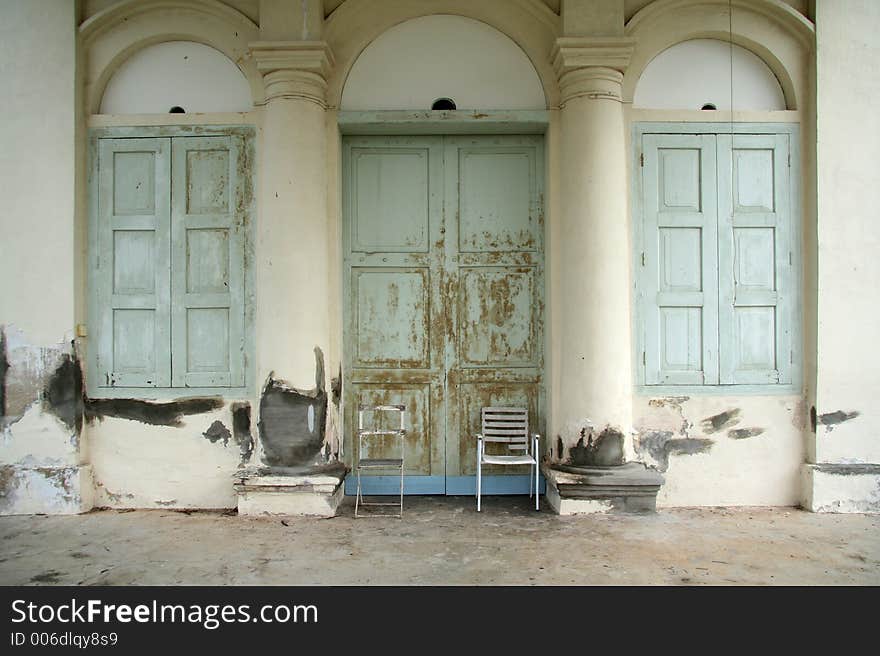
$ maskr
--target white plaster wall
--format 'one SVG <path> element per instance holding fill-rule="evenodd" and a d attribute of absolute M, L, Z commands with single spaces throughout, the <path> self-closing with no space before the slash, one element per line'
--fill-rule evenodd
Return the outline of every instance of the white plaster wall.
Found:
<path fill-rule="evenodd" d="M 877 107 L 880 102 L 880 77 L 877 72 L 880 50 L 877 28 L 880 23 L 880 4 L 874 0 L 817 0 L 817 164 L 818 220 L 818 335 L 816 407 L 820 420 L 816 436 L 816 461 L 836 463 L 880 463 L 880 354 L 876 337 L 880 331 L 880 309 L 877 283 L 880 278 L 880 221 L 876 212 L 880 204 L 877 157 L 880 147 Z M 838 411 L 860 414 L 856 418 L 831 426 L 822 425 L 821 416 Z"/>
<path fill-rule="evenodd" d="M 3 202 L 0 208 L 0 234 L 2 238 L 0 269 L 3 290 L 0 294 L 0 324 L 15 324 L 34 345 L 46 346 L 54 344 L 64 333 L 73 330 L 74 308 L 75 100 L 75 3 L 65 0 L 42 0 L 38 2 L 0 0 L 0 85 L 5 119 L 0 124 L 0 179 L 3 191 Z"/>
<path fill-rule="evenodd" d="M 212 443 L 203 435 L 215 420 L 219 420 L 232 432 L 231 403 L 213 412 L 182 417 L 180 427 L 157 426 L 120 418 L 106 417 L 86 426 L 90 447 L 92 468 L 95 484 L 95 506 L 118 508 L 227 508 L 236 506 L 233 474 L 238 468 L 241 456 L 239 446 L 232 438 L 224 445 L 222 439 Z"/>
<path fill-rule="evenodd" d="M 546 103 L 540 80 L 530 60 L 514 41 L 489 25 L 472 19 L 449 15 L 434 15 L 410 20 L 386 30 L 362 52 L 353 66 L 346 81 L 340 105 L 342 110 L 405 109 L 430 110 L 433 101 L 442 97 L 452 98 L 459 109 L 545 109 Z"/>
<path fill-rule="evenodd" d="M 639 396 L 634 399 L 635 440 L 638 459 L 663 470 L 663 457 L 642 446 L 652 433 L 670 433 L 671 448 L 666 460 L 665 483 L 658 494 L 657 507 L 751 505 L 795 506 L 801 502 L 801 471 L 804 460 L 803 432 L 807 418 L 805 405 L 799 396 L 753 396 L 651 397 Z M 733 417 L 717 430 L 710 419 L 726 412 Z M 744 431 L 749 429 L 762 430 L 760 434 L 736 440 L 732 431 Z M 673 452 L 679 447 L 689 447 L 696 451 L 702 446 L 706 451 L 689 454 Z M 681 440 L 703 441 L 688 443 Z"/>
<path fill-rule="evenodd" d="M 187 41 L 169 41 L 145 47 L 128 58 L 110 79 L 103 96 L 100 109 L 101 114 L 126 114 L 167 113 L 172 106 L 180 106 L 188 113 L 225 112 L 246 112 L 252 108 L 251 93 L 247 80 L 231 60 L 215 49 L 203 44 Z"/>
<path fill-rule="evenodd" d="M 639 79 L 633 98 L 634 107 L 660 109 L 701 109 L 705 103 L 713 103 L 718 110 L 731 110 L 731 63 L 732 59 L 733 99 L 733 110 L 752 110 L 765 111 L 786 109 L 785 99 L 778 81 L 768 66 L 755 54 L 740 46 L 713 39 L 694 39 L 677 44 L 663 51 L 650 62 Z"/>

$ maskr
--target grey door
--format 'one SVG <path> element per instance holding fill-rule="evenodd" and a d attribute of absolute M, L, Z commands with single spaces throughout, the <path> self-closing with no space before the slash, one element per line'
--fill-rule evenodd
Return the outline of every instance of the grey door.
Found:
<path fill-rule="evenodd" d="M 474 492 L 475 440 L 482 405 L 518 405 L 530 408 L 530 424 L 539 432 L 543 423 L 543 142 L 538 136 L 482 136 L 478 137 L 354 137 L 343 140 L 345 291 L 345 448 L 347 463 L 354 464 L 357 456 L 353 436 L 358 403 L 393 403 L 407 406 L 405 492 L 467 494 Z M 528 488 L 527 473 L 511 468 L 486 471 L 485 493 L 525 492 Z M 368 493 L 395 492 L 395 478 L 377 476 L 366 481 Z M 369 456 L 380 456 L 389 447 L 377 442 Z"/>

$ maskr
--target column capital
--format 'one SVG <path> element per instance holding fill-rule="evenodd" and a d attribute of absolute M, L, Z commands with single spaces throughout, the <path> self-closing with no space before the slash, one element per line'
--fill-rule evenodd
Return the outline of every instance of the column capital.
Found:
<path fill-rule="evenodd" d="M 620 101 L 623 75 L 629 64 L 635 44 L 635 39 L 624 37 L 559 37 L 551 53 L 551 61 L 559 81 L 562 105 L 573 98 L 586 97 L 593 99 L 607 99 Z"/>
<path fill-rule="evenodd" d="M 335 63 L 329 46 L 324 41 L 257 41 L 249 44 L 250 52 L 264 80 L 266 95 L 266 103 L 278 98 L 295 98 L 307 100 L 325 107 L 327 79 Z"/>

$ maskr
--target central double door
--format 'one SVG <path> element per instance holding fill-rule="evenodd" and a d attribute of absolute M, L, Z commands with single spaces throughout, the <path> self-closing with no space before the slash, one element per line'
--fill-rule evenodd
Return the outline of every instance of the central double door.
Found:
<path fill-rule="evenodd" d="M 512 405 L 528 407 L 531 431 L 543 433 L 543 331 L 544 293 L 543 138 L 535 135 L 478 136 L 346 137 L 343 143 L 344 352 L 345 461 L 351 466 L 357 465 L 357 405 L 400 404 L 406 406 L 404 489 L 407 494 L 471 494 L 475 491 L 476 435 L 480 428 L 480 409 L 485 406 Z M 483 491 L 487 494 L 520 493 L 528 491 L 528 468 L 484 467 Z M 399 478 L 380 474 L 362 478 L 366 494 L 397 493 Z M 363 457 L 392 457 L 395 445 L 374 438 Z M 347 477 L 346 493 L 353 493 L 354 477 Z M 371 426 L 381 424 L 382 417 L 367 417 Z"/>

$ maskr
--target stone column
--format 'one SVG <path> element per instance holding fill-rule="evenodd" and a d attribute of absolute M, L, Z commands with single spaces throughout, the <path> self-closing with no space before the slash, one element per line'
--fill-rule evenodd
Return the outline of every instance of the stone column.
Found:
<path fill-rule="evenodd" d="M 316 386 L 316 347 L 326 354 L 329 341 L 329 233 L 327 220 L 326 175 L 326 78 L 334 62 L 329 49 L 323 41 L 264 41 L 251 44 L 251 51 L 264 78 L 266 97 L 257 174 L 260 211 L 256 233 L 257 349 L 258 384 L 263 384 L 271 371 L 297 388 L 308 389 Z"/>
<path fill-rule="evenodd" d="M 582 428 L 591 422 L 597 434 L 607 427 L 623 432 L 628 459 L 632 459 L 631 431 L 633 389 L 631 331 L 631 252 L 629 235 L 626 148 L 621 91 L 622 78 L 633 48 L 631 39 L 612 37 L 559 37 L 552 54 L 561 89 L 561 199 L 559 284 L 561 351 L 562 355 L 558 383 L 558 416 L 553 424 L 560 427 L 566 459 Z"/>

